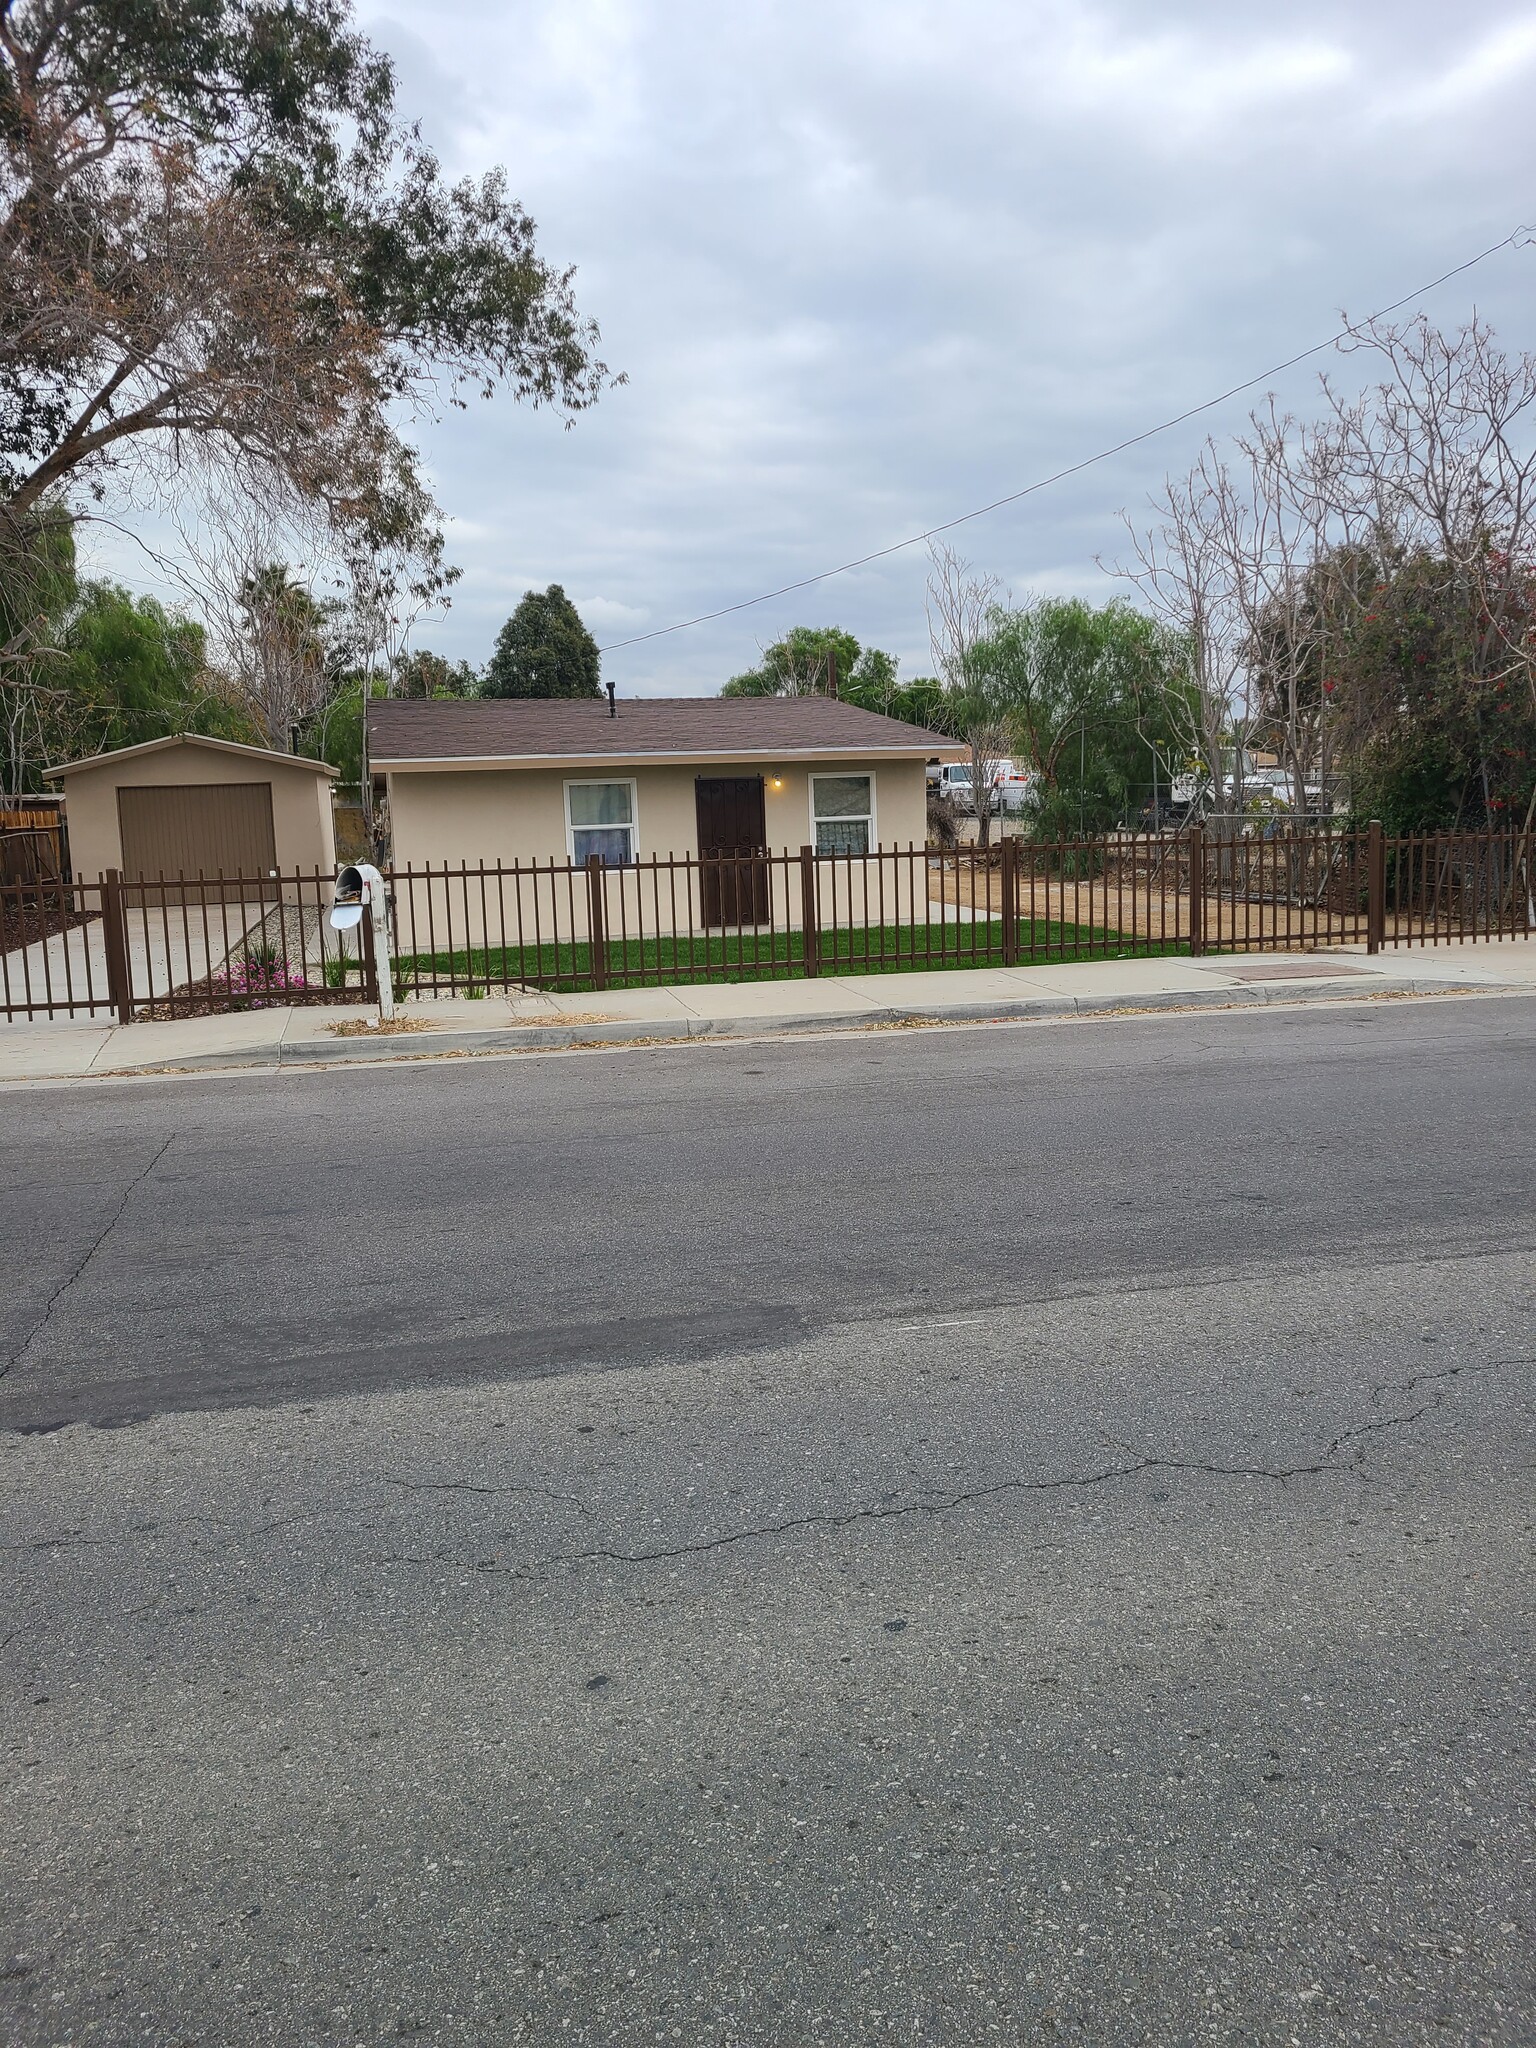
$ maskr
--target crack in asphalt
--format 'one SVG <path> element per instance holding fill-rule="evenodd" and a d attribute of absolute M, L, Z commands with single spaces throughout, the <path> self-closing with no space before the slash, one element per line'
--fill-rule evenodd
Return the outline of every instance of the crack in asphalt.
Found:
<path fill-rule="evenodd" d="M 767 1524 L 755 1524 L 708 1539 L 641 1551 L 626 1551 L 603 1547 L 535 1559 L 510 1570 L 519 1574 L 552 1565 L 599 1561 L 630 1564 L 662 1562 L 724 1549 L 760 1537 L 773 1538 L 816 1527 L 839 1529 L 859 1524 L 937 1514 L 1015 1492 L 1046 1492 L 1095 1487 L 1154 1471 L 1198 1473 L 1225 1478 L 1252 1478 L 1282 1485 L 1296 1479 L 1331 1475 L 1360 1478 L 1364 1449 L 1359 1443 L 1343 1463 L 1336 1456 L 1343 1446 L 1367 1434 L 1403 1426 L 1442 1406 L 1448 1390 L 1442 1387 L 1415 1409 L 1379 1418 L 1338 1434 L 1318 1461 L 1285 1466 L 1233 1465 L 1152 1456 L 1092 1472 L 1042 1479 L 1008 1479 L 983 1487 L 957 1490 L 899 1504 L 882 1501 L 839 1512 L 823 1511 Z M 1496 1361 L 1486 1365 L 1449 1367 L 1374 1386 L 1370 1398 L 1377 1404 L 1390 1393 L 1408 1393 L 1429 1381 L 1451 1381 L 1465 1374 L 1493 1371 L 1520 1361 Z M 497 1568 L 490 1560 L 426 1559 L 398 1554 L 379 1561 L 386 1563 L 448 1563 L 459 1569 L 483 1572 Z"/>
<path fill-rule="evenodd" d="M 76 1544 L 86 1547 L 103 1547 L 109 1539 L 88 1537 L 79 1529 L 66 1531 L 59 1535 L 16 1542 L 0 1542 L 0 1551 L 17 1552 L 37 1552 L 61 1549 Z"/>
<path fill-rule="evenodd" d="M 527 1497 L 540 1497 L 575 1508 L 590 1520 L 595 1511 L 578 1496 L 535 1484 L 507 1483 L 494 1485 L 463 1481 L 418 1482 L 388 1476 L 382 1483 L 404 1490 L 418 1493 L 459 1492 L 482 1495 L 512 1494 Z"/>
<path fill-rule="evenodd" d="M 459 1570 L 522 1576 L 547 1567 L 595 1561 L 641 1564 L 708 1553 L 758 1538 L 773 1538 L 812 1528 L 842 1529 L 859 1523 L 895 1520 L 920 1515 L 932 1516 L 1012 1492 L 1044 1492 L 1092 1487 L 1151 1471 L 1201 1472 L 1223 1477 L 1252 1477 L 1283 1483 L 1295 1478 L 1329 1474 L 1358 1477 L 1356 1462 L 1333 1464 L 1324 1462 L 1287 1467 L 1233 1466 L 1153 1457 L 1096 1472 L 1036 1480 L 1012 1479 L 894 1505 L 878 1502 L 839 1512 L 822 1511 L 766 1524 L 755 1524 L 701 1541 L 632 1552 L 602 1547 L 573 1552 L 554 1553 L 503 1568 L 496 1559 L 465 1559 L 444 1552 L 432 1557 L 392 1552 L 371 1560 L 376 1564 L 443 1565 Z"/>
<path fill-rule="evenodd" d="M 1341 1432 L 1332 1439 L 1325 1455 L 1331 1459 L 1348 1443 L 1357 1443 L 1364 1437 L 1410 1422 L 1443 1406 L 1448 1390 L 1438 1386 L 1418 1407 L 1404 1413 L 1378 1417 Z M 1461 1376 L 1498 1370 L 1521 1361 L 1496 1361 L 1485 1365 L 1453 1366 L 1412 1374 L 1404 1381 L 1377 1383 L 1371 1390 L 1372 1405 L 1379 1406 L 1389 1393 L 1412 1394 L 1420 1385 L 1456 1379 Z M 1356 1466 L 1363 1455 L 1363 1449 L 1357 1448 L 1351 1460 Z"/>
<path fill-rule="evenodd" d="M 824 1510 L 769 1523 L 753 1524 L 706 1539 L 638 1551 L 602 1547 L 550 1554 L 503 1568 L 496 1558 L 461 1559 L 444 1552 L 432 1557 L 392 1552 L 372 1560 L 375 1564 L 446 1565 L 454 1569 L 522 1575 L 554 1565 L 600 1561 L 629 1564 L 660 1562 L 721 1550 L 757 1538 L 774 1538 L 813 1528 L 842 1529 L 858 1524 L 941 1514 L 1012 1493 L 1041 1493 L 1093 1488 L 1156 1471 L 1261 1480 L 1282 1486 L 1302 1477 L 1361 1477 L 1366 1437 L 1406 1425 L 1443 1406 L 1451 1389 L 1442 1383 L 1418 1407 L 1365 1421 L 1336 1434 L 1319 1460 L 1288 1465 L 1232 1464 L 1149 1455 L 1088 1472 L 1036 1479 L 1012 1478 L 977 1487 L 928 1492 L 922 1497 L 902 1502 L 896 1493 L 843 1511 Z M 420 1494 L 514 1495 L 546 1498 L 592 1518 L 595 1511 L 577 1495 L 525 1482 L 419 1481 L 389 1476 L 345 1489 L 354 1496 L 378 1485 Z M 1377 1406 L 1391 1393 L 1409 1394 L 1423 1385 L 1501 1370 L 1531 1361 L 1521 1358 L 1441 1368 L 1374 1385 L 1369 1398 Z M 58 1536 L 0 1545 L 0 1551 L 43 1551 L 78 1543 L 101 1545 L 106 1539 L 86 1537 L 83 1530 L 69 1530 Z M 247 1540 L 335 1510 L 331 1507 L 302 1510 L 246 1529 Z M 1345 1445 L 1354 1446 L 1345 1460 L 1338 1457 Z M 221 1518 L 175 1517 L 178 1522 Z"/>
<path fill-rule="evenodd" d="M 1356 1476 L 1355 1464 L 1314 1463 L 1289 1467 L 1235 1466 L 1152 1457 L 1090 1473 L 1035 1480 L 1009 1479 L 984 1487 L 939 1494 L 897 1506 L 874 1503 L 840 1513 L 820 1512 L 771 1524 L 755 1525 L 699 1542 L 638 1552 L 594 1549 L 536 1561 L 541 1564 L 605 1560 L 618 1563 L 645 1563 L 710 1552 L 756 1537 L 774 1537 L 813 1527 L 844 1528 L 861 1522 L 893 1520 L 918 1515 L 935 1515 L 1014 1492 L 1044 1492 L 1094 1487 L 1150 1471 L 1199 1472 L 1222 1477 L 1255 1478 L 1284 1483 L 1296 1478 L 1329 1474 Z"/>
<path fill-rule="evenodd" d="M 145 1166 L 128 1184 L 110 1218 L 72 1271 L 50 1297 L 39 1319 L 19 1346 L 0 1367 L 0 1379 L 5 1378 L 22 1360 L 32 1345 L 42 1333 L 60 1302 L 81 1278 L 97 1253 L 120 1221 L 137 1189 L 160 1162 L 174 1141 L 174 1131 L 164 1142 Z"/>
<path fill-rule="evenodd" d="M 893 1506 L 878 1502 L 840 1513 L 825 1512 L 746 1528 L 699 1542 L 638 1552 L 599 1549 L 543 1560 L 538 1563 L 597 1561 L 645 1563 L 710 1552 L 759 1536 L 775 1537 L 811 1527 L 844 1528 L 863 1521 L 877 1521 L 942 1512 L 1014 1492 L 1039 1492 L 1094 1487 L 1150 1471 L 1192 1472 L 1224 1477 L 1264 1479 L 1282 1485 L 1294 1479 L 1326 1475 L 1359 1477 L 1365 1448 L 1359 1443 L 1346 1461 L 1336 1462 L 1339 1450 L 1366 1435 L 1402 1426 L 1443 1406 L 1449 1389 L 1441 1387 L 1415 1409 L 1375 1419 L 1338 1434 L 1318 1462 L 1288 1466 L 1230 1465 L 1155 1457 L 1143 1458 L 1090 1473 L 1035 1480 L 1013 1479 Z M 1483 1365 L 1454 1366 L 1413 1374 L 1403 1381 L 1377 1383 L 1370 1398 L 1377 1405 L 1391 1393 L 1412 1393 L 1419 1385 L 1495 1370 L 1525 1361 L 1502 1360 Z"/>
<path fill-rule="evenodd" d="M 595 1511 L 578 1496 L 531 1484 L 508 1483 L 493 1485 L 463 1481 L 447 1482 L 416 1482 L 392 1476 L 347 1487 L 334 1499 L 320 1506 L 298 1509 L 259 1523 L 241 1526 L 231 1518 L 210 1513 L 158 1516 L 152 1529 L 134 1530 L 134 1534 L 154 1534 L 163 1529 L 191 1527 L 230 1531 L 243 1543 L 304 1523 L 348 1512 L 357 1506 L 367 1513 L 383 1507 L 382 1487 L 392 1487 L 416 1493 L 464 1493 L 544 1498 L 573 1508 L 590 1521 Z M 31 1552 L 56 1550 L 75 1545 L 102 1547 L 113 1539 L 87 1536 L 82 1529 L 71 1529 L 55 1535 L 15 1542 L 0 1542 L 0 1552 Z"/>

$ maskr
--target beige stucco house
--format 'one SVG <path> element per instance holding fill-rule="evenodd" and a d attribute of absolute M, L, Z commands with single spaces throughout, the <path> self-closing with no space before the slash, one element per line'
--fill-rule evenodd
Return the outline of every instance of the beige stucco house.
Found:
<path fill-rule="evenodd" d="M 824 902 L 870 885 L 861 863 L 836 857 L 926 845 L 926 763 L 954 746 L 940 736 L 829 697 L 593 700 L 379 700 L 368 708 L 369 765 L 376 792 L 384 785 L 394 870 L 478 870 L 477 878 L 397 884 L 402 948 L 495 940 L 500 934 L 585 936 L 595 906 L 610 933 L 658 932 L 732 925 L 795 925 L 801 920 L 800 851 L 812 848 Z M 891 915 L 923 884 L 920 858 L 883 877 Z M 601 866 L 600 900 L 571 876 L 595 859 Z M 657 867 L 671 858 L 699 856 L 706 864 L 686 871 Z M 509 878 L 484 877 L 495 867 L 517 869 Z"/>
<path fill-rule="evenodd" d="M 584 861 L 596 851 L 607 865 L 741 849 L 852 853 L 885 846 L 922 846 L 926 838 L 926 763 L 954 745 L 930 732 L 827 697 L 763 698 L 571 700 L 380 700 L 368 706 L 369 772 L 386 786 L 395 866 Z"/>
<path fill-rule="evenodd" d="M 48 778 L 63 784 L 72 871 L 77 879 L 92 881 L 113 868 L 129 880 L 190 878 L 335 870 L 331 791 L 336 769 L 301 757 L 195 735 L 179 735 L 78 760 L 47 770 Z"/>

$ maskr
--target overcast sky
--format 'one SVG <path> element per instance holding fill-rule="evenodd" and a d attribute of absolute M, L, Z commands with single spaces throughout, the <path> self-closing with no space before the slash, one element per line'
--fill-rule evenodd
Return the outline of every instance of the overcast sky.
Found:
<path fill-rule="evenodd" d="M 417 642 L 479 663 L 523 590 L 562 581 L 603 644 L 702 613 L 888 544 L 1024 484 L 1201 400 L 1403 294 L 1536 216 L 1531 107 L 1536 78 L 1536 7 L 1423 0 L 1083 3 L 1079 0 L 707 0 L 394 0 L 364 23 L 398 61 L 401 103 L 455 173 L 505 165 L 552 261 L 577 265 L 580 306 L 602 323 L 604 355 L 630 379 L 572 427 L 498 399 L 421 431 L 463 576 L 449 614 L 419 627 Z M 835 624 L 900 655 L 904 675 L 928 671 L 922 549 L 789 598 L 604 657 L 623 693 L 711 692 L 792 623 Z M 1249 399 L 953 535 L 956 546 L 1015 590 L 1113 594 L 1095 559 L 1121 550 L 1119 516 L 1242 414 Z M 1510 347 L 1536 347 L 1536 251 L 1501 254 L 1421 302 L 1448 325 L 1481 308 Z M 1315 367 L 1279 381 L 1282 397 L 1306 405 Z"/>

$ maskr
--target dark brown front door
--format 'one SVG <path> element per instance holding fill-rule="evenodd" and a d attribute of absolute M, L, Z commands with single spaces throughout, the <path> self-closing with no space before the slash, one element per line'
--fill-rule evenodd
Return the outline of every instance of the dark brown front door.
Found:
<path fill-rule="evenodd" d="M 702 867 L 702 913 L 706 926 L 767 923 L 770 912 L 763 780 L 759 777 L 697 778 L 696 783 L 697 831 Z"/>

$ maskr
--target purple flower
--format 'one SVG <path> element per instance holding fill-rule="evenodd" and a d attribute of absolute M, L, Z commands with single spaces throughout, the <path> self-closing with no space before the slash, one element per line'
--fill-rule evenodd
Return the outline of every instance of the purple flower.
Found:
<path fill-rule="evenodd" d="M 258 1009 L 269 1006 L 274 999 L 280 1000 L 289 993 L 305 991 L 308 985 L 303 974 L 277 959 L 246 955 L 239 962 L 210 978 L 211 993 L 227 995 L 234 1010 Z"/>

